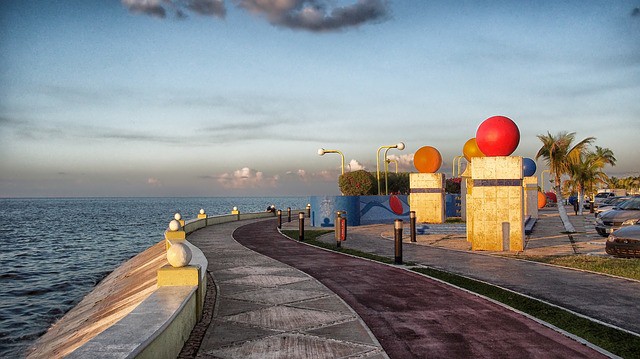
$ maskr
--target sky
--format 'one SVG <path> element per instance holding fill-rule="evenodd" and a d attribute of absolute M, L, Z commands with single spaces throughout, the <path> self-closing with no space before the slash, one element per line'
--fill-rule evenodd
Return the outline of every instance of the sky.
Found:
<path fill-rule="evenodd" d="M 330 153 L 318 157 L 319 147 L 343 152 L 348 170 L 376 170 L 376 153 L 379 147 L 404 142 L 405 150 L 390 149 L 388 155 L 399 160 L 399 170 L 416 172 L 411 156 L 422 146 L 436 147 L 444 159 L 440 171 L 451 177 L 453 160 L 485 119 L 495 115 L 509 116 L 518 126 L 522 139 L 513 155 L 533 158 L 542 144 L 536 135 L 576 132 L 576 139 L 596 137 L 595 145 L 613 150 L 618 163 L 604 172 L 619 177 L 640 175 L 637 157 L 640 141 L 640 1 L 532 1 L 238 0 L 71 0 L 59 1 L 7 0 L 0 2 L 0 197 L 133 196 L 294 196 L 339 194 L 340 155 Z M 537 176 L 547 167 L 539 159 Z"/>

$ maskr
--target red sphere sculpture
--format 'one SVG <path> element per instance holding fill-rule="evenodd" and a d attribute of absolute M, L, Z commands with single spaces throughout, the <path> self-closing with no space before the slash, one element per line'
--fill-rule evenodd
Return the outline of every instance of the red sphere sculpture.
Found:
<path fill-rule="evenodd" d="M 520 135 L 517 125 L 510 119 L 504 116 L 494 116 L 483 121 L 476 131 L 476 139 L 477 145 L 481 152 L 488 156 L 508 156 L 515 151 L 519 143 Z"/>
<path fill-rule="evenodd" d="M 414 165 L 417 170 L 421 173 L 435 173 L 440 167 L 442 163 L 442 159 L 441 155 L 438 150 L 433 147 L 429 146 L 424 146 L 419 149 L 414 155 Z"/>

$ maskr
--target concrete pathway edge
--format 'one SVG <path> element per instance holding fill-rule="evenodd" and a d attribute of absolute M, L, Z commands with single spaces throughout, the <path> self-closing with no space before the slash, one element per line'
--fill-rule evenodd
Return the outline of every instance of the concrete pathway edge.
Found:
<path fill-rule="evenodd" d="M 306 245 L 328 251 L 389 266 L 412 272 L 468 293 L 491 302 L 535 321 L 569 338 L 597 351 L 602 354 L 611 358 L 622 358 L 578 336 L 564 330 L 552 324 L 493 299 L 483 295 L 455 285 L 445 281 L 419 272 L 415 272 L 405 265 L 395 265 L 377 261 L 367 258 L 341 252 L 334 251 L 330 249 L 313 245 L 305 242 L 300 242 L 292 238 L 287 236 L 279 229 L 279 232 L 285 237 L 292 241 L 298 242 Z M 519 292 L 480 280 L 464 276 L 459 274 L 451 273 L 452 274 L 466 279 L 475 281 L 501 289 L 545 304 L 568 312 L 572 314 L 609 327 L 626 332 L 633 335 L 640 336 L 639 334 L 630 331 L 598 320 L 545 301 Z M 419 264 L 412 266 L 413 267 L 431 268 L 431 267 Z M 322 236 L 333 236 L 332 232 Z M 491 254 L 474 253 L 472 254 L 489 255 Z M 565 267 L 569 269 L 576 269 L 572 268 Z M 566 268 L 561 266 L 555 266 L 559 267 Z"/>

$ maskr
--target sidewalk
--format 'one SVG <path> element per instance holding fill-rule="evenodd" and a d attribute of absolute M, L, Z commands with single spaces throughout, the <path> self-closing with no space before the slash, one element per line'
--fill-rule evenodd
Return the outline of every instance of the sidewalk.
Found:
<path fill-rule="evenodd" d="M 233 233 L 238 226 L 247 225 L 251 220 L 211 226 L 195 232 L 188 237 L 189 241 L 200 248 L 205 254 L 209 262 L 208 269 L 215 282 L 216 296 L 212 319 L 201 342 L 197 358 L 356 358 L 381 359 L 388 358 L 381 346 L 357 314 L 336 295 L 319 282 L 303 272 L 246 248 L 233 239 Z M 270 227 L 275 228 L 275 221 L 269 220 Z"/>
<path fill-rule="evenodd" d="M 537 298 L 611 325 L 633 332 L 640 335 L 640 282 L 636 281 L 505 257 L 502 252 L 472 252 L 464 234 L 441 234 L 418 235 L 416 244 L 409 241 L 408 222 L 403 231 L 403 260 L 417 263 L 483 281 Z M 531 236 L 528 240 L 524 253 L 528 255 L 550 255 L 573 254 L 604 255 L 604 244 L 606 240 L 595 232 L 593 214 L 586 213 L 582 216 L 569 215 L 578 232 L 572 235 L 574 243 L 570 241 L 568 235 L 560 233 L 564 230 L 556 208 L 543 210 Z M 394 257 L 393 224 L 352 227 L 348 228 L 348 238 L 341 246 L 388 257 Z M 332 233 L 320 239 L 329 243 L 336 243 Z"/>
<path fill-rule="evenodd" d="M 596 358 L 603 355 L 539 323 L 492 302 L 407 270 L 320 249 L 285 238 L 276 230 L 275 220 L 215 226 L 194 233 L 189 240 L 203 250 L 209 260 L 209 268 L 219 290 L 212 324 L 208 329 L 197 356 L 203 358 L 357 358 L 469 357 Z M 359 240 L 388 246 L 388 239 L 365 239 Z M 346 244 L 353 244 L 352 237 L 357 234 L 352 231 Z M 357 314 L 345 306 L 345 301 Z"/>

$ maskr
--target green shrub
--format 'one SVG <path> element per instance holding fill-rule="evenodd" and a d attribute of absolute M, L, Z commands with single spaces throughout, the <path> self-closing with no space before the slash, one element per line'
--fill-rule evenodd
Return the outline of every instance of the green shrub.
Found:
<path fill-rule="evenodd" d="M 376 178 L 370 173 L 364 170 L 356 170 L 358 171 L 348 172 L 339 177 L 339 186 L 342 194 L 350 196 L 373 195 L 377 191 Z"/>
<path fill-rule="evenodd" d="M 388 173 L 388 190 L 390 194 L 409 194 L 410 188 L 409 172 L 404 172 L 402 173 Z M 381 178 L 381 182 L 384 187 L 384 180 L 385 179 Z M 380 176 L 383 177 L 383 175 Z"/>

